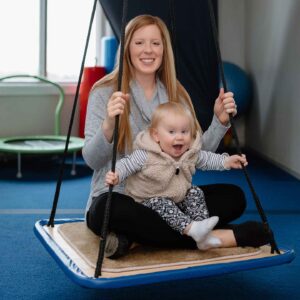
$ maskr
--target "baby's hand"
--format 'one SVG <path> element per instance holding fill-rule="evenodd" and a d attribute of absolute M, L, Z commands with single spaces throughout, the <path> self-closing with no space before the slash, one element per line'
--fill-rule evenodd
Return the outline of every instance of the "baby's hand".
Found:
<path fill-rule="evenodd" d="M 230 169 L 232 168 L 237 169 L 241 169 L 243 164 L 244 167 L 248 165 L 247 159 L 246 161 L 246 157 L 243 153 L 242 156 L 238 155 L 234 155 L 226 157 L 224 162 L 224 166 L 226 169 Z"/>
<path fill-rule="evenodd" d="M 117 185 L 119 182 L 119 178 L 118 174 L 111 171 L 110 171 L 108 172 L 107 173 L 105 179 L 105 183 L 107 186 L 110 185 Z"/>

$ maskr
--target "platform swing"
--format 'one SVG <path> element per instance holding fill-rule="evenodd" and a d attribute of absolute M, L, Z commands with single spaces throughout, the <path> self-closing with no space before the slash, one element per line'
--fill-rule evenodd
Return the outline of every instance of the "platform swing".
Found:
<path fill-rule="evenodd" d="M 99 289 L 110 289 L 155 283 L 213 276 L 240 271 L 273 266 L 291 262 L 295 256 L 294 250 L 285 248 L 278 248 L 264 212 L 249 177 L 247 170 L 243 166 L 243 171 L 248 183 L 264 226 L 270 237 L 270 245 L 257 248 L 247 247 L 223 248 L 213 249 L 203 252 L 196 250 L 166 249 L 154 249 L 141 246 L 131 250 L 129 254 L 116 260 L 104 258 L 104 252 L 108 228 L 111 198 L 113 186 L 110 186 L 104 216 L 101 239 L 90 231 L 82 218 L 74 219 L 60 219 L 54 220 L 62 178 L 64 162 L 62 163 L 55 194 L 52 209 L 49 220 L 41 220 L 36 222 L 34 229 L 36 235 L 67 276 L 80 286 Z M 125 29 L 128 1 L 123 0 L 123 9 L 120 48 L 120 66 L 118 82 L 118 91 L 121 87 L 122 77 Z M 214 38 L 222 81 L 225 91 L 227 90 L 218 42 L 216 24 L 211 1 L 208 0 L 208 4 Z M 95 12 L 97 0 L 95 0 L 92 11 L 80 73 L 74 102 L 74 106 L 76 106 L 88 43 Z M 118 116 L 115 123 L 112 169 L 115 170 L 116 156 L 116 148 L 118 137 Z M 233 117 L 230 116 L 231 125 L 238 152 L 241 155 L 239 143 L 235 128 Z"/>

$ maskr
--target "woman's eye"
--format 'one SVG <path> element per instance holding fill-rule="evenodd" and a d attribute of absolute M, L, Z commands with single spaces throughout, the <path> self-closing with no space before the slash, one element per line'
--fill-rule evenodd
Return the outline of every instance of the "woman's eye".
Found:
<path fill-rule="evenodd" d="M 156 46 L 159 46 L 160 44 L 160 42 L 154 42 L 152 43 Z"/>
<path fill-rule="evenodd" d="M 172 130 L 169 131 L 170 134 L 174 134 L 174 131 Z"/>

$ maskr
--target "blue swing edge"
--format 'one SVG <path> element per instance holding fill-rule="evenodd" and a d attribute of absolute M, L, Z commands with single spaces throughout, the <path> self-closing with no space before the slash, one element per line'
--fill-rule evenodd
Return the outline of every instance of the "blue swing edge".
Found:
<path fill-rule="evenodd" d="M 244 261 L 220 263 L 201 266 L 195 266 L 177 270 L 160 271 L 146 274 L 129 275 L 112 278 L 101 278 L 89 277 L 84 274 L 76 264 L 42 227 L 48 224 L 48 219 L 43 219 L 36 222 L 34 228 L 34 233 L 49 253 L 55 260 L 67 276 L 75 283 L 83 287 L 99 289 L 110 289 L 148 284 L 162 282 L 188 279 L 193 278 L 200 278 L 209 277 L 242 271 L 260 268 L 264 268 L 283 264 L 290 263 L 295 257 L 295 252 L 293 249 L 281 248 L 282 254 L 270 257 L 250 259 Z M 72 219 L 59 219 L 55 220 L 54 225 L 62 224 L 66 223 L 83 222 L 84 218 L 76 218 Z"/>

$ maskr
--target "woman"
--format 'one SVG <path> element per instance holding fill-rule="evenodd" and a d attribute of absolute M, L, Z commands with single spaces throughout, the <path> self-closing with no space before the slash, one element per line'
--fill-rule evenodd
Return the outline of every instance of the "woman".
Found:
<path fill-rule="evenodd" d="M 85 131 L 85 145 L 82 153 L 86 162 L 94 171 L 91 186 L 91 191 L 86 209 L 87 226 L 96 234 L 100 236 L 104 210 L 107 194 L 107 186 L 105 186 L 105 175 L 111 168 L 113 130 L 116 116 L 120 114 L 118 149 L 118 159 L 132 150 L 132 141 L 140 131 L 144 130 L 149 124 L 152 113 L 157 105 L 170 101 L 181 102 L 188 106 L 195 117 L 195 113 L 189 95 L 176 78 L 174 59 L 169 34 L 165 25 L 159 18 L 147 15 L 141 15 L 131 20 L 127 25 L 125 35 L 122 92 L 116 91 L 119 67 L 95 84 L 90 94 L 87 111 Z M 107 242 L 106 256 L 115 257 L 122 255 L 133 241 L 138 243 L 172 247 L 197 248 L 194 240 L 187 236 L 183 236 L 169 227 L 154 211 L 137 203 L 130 197 L 124 194 L 124 185 L 117 185 L 113 191 L 109 230 L 114 233 L 108 237 Z M 267 236 L 264 232 L 261 224 L 256 222 L 250 222 L 232 227 L 228 223 L 240 217 L 244 210 L 246 205 L 244 194 L 240 188 L 235 185 L 220 185 L 201 186 L 210 215 L 219 216 L 219 228 L 213 232 L 222 242 L 223 247 L 266 244 Z M 214 106 L 214 116 L 211 125 L 202 137 L 202 150 L 215 151 L 220 141 L 229 127 L 229 113 L 236 114 L 236 106 L 231 92 L 226 93 L 221 89 Z M 200 128 L 197 121 L 195 127 Z"/>

